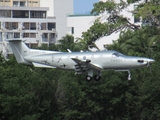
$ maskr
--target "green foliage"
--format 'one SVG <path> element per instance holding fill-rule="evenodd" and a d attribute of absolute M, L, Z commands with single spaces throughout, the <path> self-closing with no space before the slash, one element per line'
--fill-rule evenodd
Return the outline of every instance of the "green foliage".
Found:
<path fill-rule="evenodd" d="M 101 13 L 106 12 L 104 11 L 108 11 L 110 13 L 116 9 L 117 5 L 113 0 L 109 0 L 105 2 L 100 1 L 100 2 L 94 4 L 94 8 L 92 9 L 91 14 L 98 15 Z"/>
<path fill-rule="evenodd" d="M 57 45 L 59 50 L 63 51 L 67 51 L 67 49 L 73 50 L 74 48 L 74 37 L 70 35 L 67 35 L 60 40 L 59 41 L 60 44 Z"/>
<path fill-rule="evenodd" d="M 92 9 L 91 14 L 96 15 L 100 15 L 97 20 L 95 20 L 94 24 L 85 32 L 82 33 L 82 37 L 83 39 L 87 44 L 86 48 L 90 46 L 95 46 L 95 42 L 99 40 L 102 37 L 111 35 L 113 33 L 126 29 L 131 29 L 133 30 L 138 29 L 141 27 L 138 25 L 130 23 L 129 19 L 128 18 L 121 15 L 121 12 L 131 4 L 129 3 L 132 3 L 137 1 L 139 0 L 129 0 L 126 2 L 125 2 L 121 0 L 120 3 L 117 3 L 113 0 L 107 0 L 106 2 L 102 2 L 102 1 L 99 2 L 94 4 L 94 8 Z"/>
<path fill-rule="evenodd" d="M 122 31 L 118 40 L 113 43 L 114 44 L 110 45 L 105 46 L 109 49 L 112 49 L 117 50 L 123 53 L 130 55 L 142 56 L 153 57 L 155 54 L 155 50 L 158 50 L 158 45 L 160 37 L 160 31 L 156 27 L 152 27 L 146 26 L 144 27 L 142 27 L 142 29 L 135 31 L 128 30 L 126 31 Z"/>
<path fill-rule="evenodd" d="M 146 0 L 146 2 L 144 3 L 139 4 L 136 10 L 135 11 L 136 14 L 134 15 L 137 17 L 141 17 L 144 25 L 146 24 L 154 26 L 159 28 L 160 24 L 159 22 L 160 18 L 160 4 L 159 0 L 149 0 L 151 1 Z"/>
<path fill-rule="evenodd" d="M 46 120 L 54 117 L 54 114 L 56 117 L 56 109 L 58 109 L 57 105 L 55 102 L 56 100 L 53 95 L 56 88 L 56 80 L 52 78 L 53 75 L 51 70 L 47 70 L 47 72 L 44 71 L 40 69 L 34 69 L 30 67 L 17 64 L 14 58 L 13 58 L 8 61 L 4 61 L 3 65 L 0 66 L 1 67 L 0 80 L 1 84 L 0 93 L 0 115 L 1 115 L 0 119 L 5 120 L 9 119 L 10 120 L 14 120 L 18 119 L 25 120 L 31 119 L 32 120 L 43 119 L 47 119 Z M 54 109 L 53 107 L 52 105 L 54 105 Z"/>

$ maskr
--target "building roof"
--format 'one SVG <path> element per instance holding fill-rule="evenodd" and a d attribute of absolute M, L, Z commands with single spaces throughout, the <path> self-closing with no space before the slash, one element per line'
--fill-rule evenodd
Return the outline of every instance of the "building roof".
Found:
<path fill-rule="evenodd" d="M 88 14 L 75 14 L 71 15 L 68 15 L 68 17 L 79 17 L 90 16 L 94 16 L 96 15 Z"/>
<path fill-rule="evenodd" d="M 49 7 L 18 7 L 6 6 L 2 6 L 1 5 L 0 10 L 27 10 L 40 11 L 48 11 L 49 9 Z"/>

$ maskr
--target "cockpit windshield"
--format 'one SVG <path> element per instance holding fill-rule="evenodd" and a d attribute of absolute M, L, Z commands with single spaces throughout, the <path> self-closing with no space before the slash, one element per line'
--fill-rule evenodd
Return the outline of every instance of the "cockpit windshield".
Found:
<path fill-rule="evenodd" d="M 111 55 L 114 57 L 121 57 L 126 56 L 121 53 L 117 52 L 116 52 Z"/>

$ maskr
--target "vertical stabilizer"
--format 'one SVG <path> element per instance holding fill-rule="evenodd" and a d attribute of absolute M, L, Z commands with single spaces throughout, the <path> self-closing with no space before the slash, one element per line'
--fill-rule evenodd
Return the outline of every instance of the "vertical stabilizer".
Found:
<path fill-rule="evenodd" d="M 29 55 L 29 49 L 22 40 L 16 40 L 18 39 L 14 40 L 6 40 L 8 41 L 13 53 L 14 53 L 15 56 L 18 63 L 31 64 L 26 61 L 24 59 L 25 56 Z"/>

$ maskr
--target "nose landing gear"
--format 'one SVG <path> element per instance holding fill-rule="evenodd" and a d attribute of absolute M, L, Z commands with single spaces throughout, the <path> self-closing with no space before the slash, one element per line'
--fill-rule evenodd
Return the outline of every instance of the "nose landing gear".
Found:
<path fill-rule="evenodd" d="M 131 74 L 129 69 L 128 72 L 128 80 L 131 80 Z"/>

